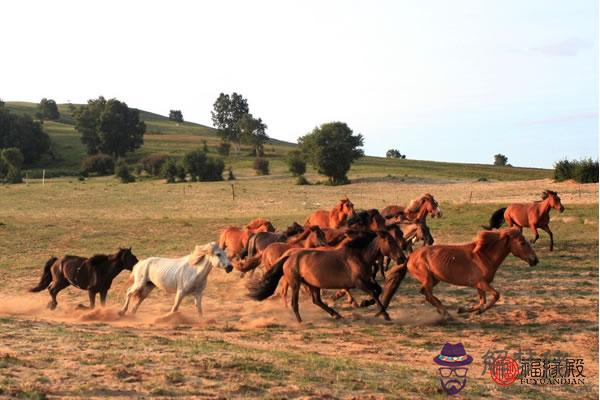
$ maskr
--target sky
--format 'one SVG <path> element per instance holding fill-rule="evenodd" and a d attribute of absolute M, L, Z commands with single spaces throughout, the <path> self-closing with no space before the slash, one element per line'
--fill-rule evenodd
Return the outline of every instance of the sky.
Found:
<path fill-rule="evenodd" d="M 3 35 L 0 63 L 0 98 L 6 101 L 39 101 L 43 96 L 61 102 L 83 103 L 100 95 L 125 101 L 130 106 L 162 114 L 180 108 L 186 120 L 211 125 L 210 110 L 219 93 L 236 91 L 248 99 L 251 113 L 267 122 L 269 136 L 292 142 L 324 122 L 343 121 L 364 137 L 366 154 L 381 156 L 392 147 L 414 159 L 492 164 L 494 154 L 503 153 L 514 166 L 550 167 L 561 158 L 598 157 L 598 2 L 594 0 L 380 1 L 35 1 L 23 0 L 3 3 L 0 19 Z"/>

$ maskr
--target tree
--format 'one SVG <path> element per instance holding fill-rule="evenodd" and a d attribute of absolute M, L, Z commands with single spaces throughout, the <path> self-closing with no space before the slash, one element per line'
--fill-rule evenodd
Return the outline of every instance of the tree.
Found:
<path fill-rule="evenodd" d="M 288 154 L 287 161 L 289 169 L 293 176 L 299 176 L 303 175 L 306 171 L 306 162 L 300 151 L 293 151 Z"/>
<path fill-rule="evenodd" d="M 386 152 L 386 156 L 387 158 L 391 158 L 404 159 L 406 156 L 402 154 L 396 149 L 391 149 Z"/>
<path fill-rule="evenodd" d="M 39 103 L 38 108 L 37 117 L 42 120 L 57 120 L 61 117 L 56 103 L 54 100 L 50 99 L 43 98 Z"/>
<path fill-rule="evenodd" d="M 508 159 L 505 155 L 501 154 L 497 154 L 495 155 L 494 156 L 494 165 L 497 166 L 506 166 L 507 164 Z"/>
<path fill-rule="evenodd" d="M 117 163 L 115 172 L 115 176 L 119 178 L 120 179 L 122 183 L 128 183 L 133 182 L 135 181 L 135 177 L 130 173 L 127 163 L 123 160 L 119 160 Z"/>
<path fill-rule="evenodd" d="M 215 102 L 211 114 L 213 124 L 218 130 L 219 137 L 225 142 L 232 142 L 236 144 L 239 152 L 239 147 L 241 139 L 239 122 L 243 115 L 249 113 L 249 108 L 247 100 L 241 95 L 234 92 L 231 96 L 227 94 L 221 93 Z"/>
<path fill-rule="evenodd" d="M 258 175 L 269 175 L 269 161 L 263 158 L 259 158 L 254 159 L 253 167 L 257 174 Z"/>
<path fill-rule="evenodd" d="M 243 115 L 238 122 L 238 126 L 240 133 L 241 142 L 252 146 L 256 157 L 260 157 L 264 156 L 264 144 L 268 141 L 269 137 L 266 133 L 267 125 L 263 123 L 261 118 L 255 118 L 249 113 Z"/>
<path fill-rule="evenodd" d="M 329 177 L 330 183 L 335 185 L 348 183 L 347 174 L 353 162 L 364 155 L 363 150 L 359 148 L 363 146 L 363 138 L 361 134 L 353 135 L 353 131 L 349 128 L 347 124 L 342 122 L 332 122 L 323 124 L 319 127 L 315 128 L 312 132 L 298 139 L 301 149 L 313 166 L 317 168 L 318 172 Z"/>
<path fill-rule="evenodd" d="M 85 174 L 94 173 L 100 176 L 105 175 L 110 175 L 114 173 L 114 169 L 115 165 L 114 160 L 111 156 L 106 154 L 99 153 L 94 155 L 89 156 L 83 159 L 82 164 L 82 170 Z"/>
<path fill-rule="evenodd" d="M 33 120 L 31 116 L 27 115 L 14 115 L 7 109 L 0 107 L 0 149 L 14 147 L 18 148 L 21 152 L 24 158 L 24 163 L 29 164 L 40 159 L 50 148 L 50 137 L 43 131 L 41 123 Z"/>
<path fill-rule="evenodd" d="M 86 145 L 88 154 L 96 154 L 100 152 L 119 157 L 124 156 L 127 152 L 134 151 L 143 144 L 143 138 L 146 128 L 145 123 L 139 119 L 139 110 L 128 107 L 126 103 L 113 99 L 106 100 L 103 96 L 89 100 L 87 105 L 80 107 L 75 114 L 76 122 L 75 129 L 82 134 L 81 141 Z"/>
<path fill-rule="evenodd" d="M 13 148 L 6 148 L 0 152 L 0 178 L 4 178 L 6 182 L 11 183 L 21 183 L 22 181 L 21 169 L 24 161 L 24 156 L 18 148 L 11 147 Z"/>
<path fill-rule="evenodd" d="M 182 114 L 183 113 L 179 110 L 170 110 L 169 116 L 169 120 L 174 121 L 178 123 L 182 123 L 184 122 Z"/>

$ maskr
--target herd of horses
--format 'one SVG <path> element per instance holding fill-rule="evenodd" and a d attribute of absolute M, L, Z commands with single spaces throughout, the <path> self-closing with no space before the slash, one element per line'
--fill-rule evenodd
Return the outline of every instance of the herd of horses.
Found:
<path fill-rule="evenodd" d="M 493 213 L 489 225 L 479 232 L 472 242 L 464 244 L 435 244 L 427 223 L 427 217 L 442 217 L 442 210 L 432 195 L 427 193 L 415 199 L 406 207 L 394 205 L 381 209 L 357 210 L 346 196 L 332 210 L 319 210 L 309 215 L 302 226 L 295 222 L 284 231 L 277 231 L 270 221 L 261 218 L 253 220 L 244 227 L 229 227 L 221 231 L 218 241 L 196 246 L 191 254 L 175 259 L 155 257 L 138 260 L 129 248 L 119 249 L 116 254 L 85 257 L 67 255 L 60 258 L 52 257 L 46 262 L 39 283 L 29 291 L 38 292 L 47 288 L 51 297 L 48 307 L 53 310 L 57 305 L 57 293 L 71 285 L 89 292 L 90 308 L 94 308 L 97 293 L 103 306 L 114 278 L 123 270 L 132 271 L 121 315 L 126 313 L 133 298 L 137 300 L 130 312 L 135 313 L 142 302 L 155 287 L 176 294 L 171 312 L 176 312 L 184 296 L 194 296 L 197 312 L 202 315 L 202 297 L 209 273 L 215 266 L 230 272 L 234 269 L 251 275 L 247 283 L 248 297 L 260 301 L 272 296 L 278 289 L 287 308 L 287 293 L 291 292 L 291 306 L 298 322 L 302 322 L 299 310 L 299 298 L 301 287 L 311 294 L 313 303 L 335 318 L 340 318 L 340 314 L 321 299 L 322 289 L 337 289 L 336 298 L 346 295 L 352 306 L 361 307 L 377 304 L 378 314 L 389 320 L 386 309 L 406 274 L 410 273 L 420 284 L 422 295 L 445 317 L 449 316 L 447 309 L 433 293 L 433 288 L 440 282 L 477 289 L 480 302 L 470 307 L 460 307 L 458 312 L 484 312 L 496 303 L 501 295 L 491 285 L 498 268 L 510 253 L 533 266 L 538 263 L 538 258 L 530 243 L 523 235 L 522 228 L 529 227 L 535 234 L 534 243 L 539 237 L 537 229 L 545 230 L 550 235 L 550 252 L 554 244 L 552 232 L 548 226 L 550 209 L 565 211 L 557 192 L 545 190 L 540 201 L 512 204 Z M 358 304 L 351 294 L 350 289 L 359 289 L 370 296 Z M 383 279 L 383 288 L 377 280 L 379 273 Z M 262 274 L 253 275 L 260 266 Z M 509 228 L 500 228 L 505 221 Z M 487 302 L 486 294 L 493 298 Z"/>

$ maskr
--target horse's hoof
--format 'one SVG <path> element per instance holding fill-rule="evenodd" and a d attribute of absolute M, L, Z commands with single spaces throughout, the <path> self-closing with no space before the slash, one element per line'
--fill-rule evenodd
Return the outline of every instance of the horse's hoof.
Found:
<path fill-rule="evenodd" d="M 460 314 L 465 313 L 467 312 L 467 308 L 466 310 L 465 308 L 461 306 L 462 307 L 459 307 L 457 311 Z"/>
<path fill-rule="evenodd" d="M 391 321 L 391 319 L 387 312 L 384 312 L 383 315 L 384 320 L 389 321 Z"/>
<path fill-rule="evenodd" d="M 340 314 L 336 313 L 332 315 L 333 319 L 342 319 L 342 316 Z"/>
<path fill-rule="evenodd" d="M 374 299 L 366 299 L 362 300 L 359 307 L 363 308 L 366 307 L 373 305 L 376 303 Z"/>
<path fill-rule="evenodd" d="M 123 316 L 125 315 L 126 311 L 122 310 L 121 309 L 118 313 L 118 315 L 122 317 Z"/>
<path fill-rule="evenodd" d="M 52 310 L 56 309 L 57 305 L 57 303 L 50 302 L 49 304 L 48 302 L 47 308 L 51 310 Z"/>
<path fill-rule="evenodd" d="M 88 309 L 89 307 L 82 304 L 78 304 L 76 307 L 76 309 Z"/>

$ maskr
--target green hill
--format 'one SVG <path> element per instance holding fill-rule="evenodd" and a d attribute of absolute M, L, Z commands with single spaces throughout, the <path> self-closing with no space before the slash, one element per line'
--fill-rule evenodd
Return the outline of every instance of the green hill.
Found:
<path fill-rule="evenodd" d="M 369 156 L 364 157 L 354 164 L 350 173 L 350 178 L 359 176 L 411 178 L 467 179 L 472 180 L 483 178 L 493 180 L 522 180 L 552 178 L 551 170 L 534 168 L 500 167 L 489 165 L 410 160 L 400 160 Z M 211 155 L 216 156 L 216 147 L 220 141 L 214 128 L 191 122 L 177 123 L 165 116 L 140 109 L 140 117 L 146 123 L 147 129 L 144 139 L 144 145 L 133 154 L 127 157 L 128 162 L 135 163 L 144 156 L 155 153 L 162 153 L 180 157 L 186 152 L 202 146 L 205 140 L 208 144 Z M 27 169 L 30 177 L 40 176 L 42 168 L 47 170 L 47 176 L 78 175 L 81 161 L 86 155 L 86 151 L 74 126 L 75 122 L 72 113 L 73 106 L 79 105 L 59 104 L 60 120 L 44 122 L 44 130 L 51 136 L 53 158 L 48 156 Z M 286 174 L 285 156 L 296 144 L 275 139 L 271 139 L 265 147 L 266 156 L 271 160 L 271 175 Z M 253 176 L 252 163 L 253 159 L 248 148 L 243 146 L 239 154 L 233 154 L 225 160 L 227 165 L 233 168 L 237 176 Z M 6 102 L 5 107 L 12 112 L 35 116 L 38 104 L 27 102 Z M 320 179 L 315 175 L 312 179 Z"/>

